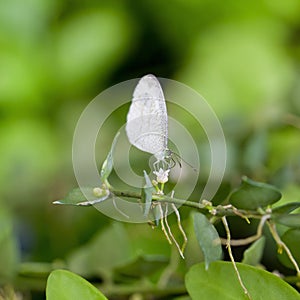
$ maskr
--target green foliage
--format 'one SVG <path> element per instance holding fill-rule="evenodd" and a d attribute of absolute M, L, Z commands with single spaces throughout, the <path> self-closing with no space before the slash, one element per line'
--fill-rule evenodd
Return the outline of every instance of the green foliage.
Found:
<path fill-rule="evenodd" d="M 77 188 L 69 192 L 67 196 L 64 199 L 55 201 L 52 203 L 57 204 L 69 205 L 86 206 L 93 205 L 93 204 L 104 201 L 105 200 L 109 197 L 109 193 L 104 189 L 101 189 L 101 194 L 95 193 L 95 188 L 90 188 L 87 187 L 83 188 Z"/>
<path fill-rule="evenodd" d="M 264 249 L 265 245 L 265 238 L 263 235 L 262 237 L 255 241 L 250 247 L 245 250 L 243 258 L 242 263 L 254 266 L 258 266 L 260 264 Z"/>
<path fill-rule="evenodd" d="M 286 204 L 276 207 L 272 210 L 272 218 L 276 223 L 291 227 L 299 228 L 300 226 L 300 214 L 298 213 L 289 214 L 300 207 L 300 202 L 291 202 Z"/>
<path fill-rule="evenodd" d="M 155 235 L 153 235 L 151 240 L 143 239 L 142 236 L 133 237 L 136 233 L 137 229 L 132 231 L 126 228 L 120 223 L 115 223 L 100 231 L 85 245 L 72 252 L 67 259 L 68 268 L 72 271 L 87 277 L 91 277 L 98 276 L 106 280 L 116 280 L 122 278 L 126 280 L 130 278 L 138 280 L 142 274 L 147 277 L 156 272 L 163 269 L 168 264 L 168 253 L 160 243 L 160 240 L 155 241 Z M 142 230 L 141 234 L 145 234 Z"/>
<path fill-rule="evenodd" d="M 100 173 L 100 177 L 102 185 L 100 186 L 103 188 L 91 188 L 87 187 L 79 189 L 79 188 L 72 190 L 64 199 L 60 200 L 54 202 L 54 204 L 65 204 L 70 205 L 87 206 L 95 204 L 103 201 L 109 198 L 110 194 L 105 184 L 107 179 L 112 171 L 113 167 L 113 153 L 116 142 L 119 135 L 119 131 L 113 140 L 111 148 L 107 156 L 102 165 Z"/>
<path fill-rule="evenodd" d="M 288 230 L 281 236 L 282 241 L 287 245 L 287 246 L 290 250 L 294 256 L 295 259 L 299 266 L 300 262 L 299 242 L 300 240 L 300 229 L 298 228 L 293 228 Z M 287 252 L 281 251 L 278 255 L 279 260 L 286 266 L 292 269 L 296 268 L 295 267 L 291 262 L 286 253 Z"/>
<path fill-rule="evenodd" d="M 146 297 L 192 299 L 185 294 L 183 279 L 189 267 L 205 260 L 192 280 L 208 279 L 195 284 L 196 291 L 205 293 L 210 288 L 219 287 L 240 291 L 231 266 L 212 262 L 220 257 L 220 247 L 212 247 L 213 237 L 224 236 L 213 210 L 190 216 L 190 207 L 181 206 L 182 225 L 189 235 L 184 261 L 179 260 L 159 229 L 152 230 L 147 224 L 127 226 L 113 223 L 93 208 L 78 208 L 104 201 L 111 201 L 107 188 L 101 185 L 109 178 L 115 179 L 112 156 L 113 146 L 105 160 L 113 134 L 125 123 L 124 107 L 113 116 L 101 138 L 101 147 L 97 148 L 97 162 L 104 161 L 99 186 L 73 190 L 63 198 L 76 184 L 72 171 L 71 160 L 72 135 L 81 112 L 88 102 L 107 87 L 121 81 L 151 73 L 181 81 L 203 94 L 220 119 L 228 147 L 228 157 L 226 173 L 222 184 L 229 189 L 243 173 L 259 181 L 244 178 L 242 184 L 228 197 L 227 191 L 218 193 L 213 203 L 224 204 L 226 198 L 236 208 L 270 214 L 268 221 L 275 223 L 280 236 L 299 264 L 299 216 L 300 200 L 299 177 L 300 127 L 299 76 L 294 67 L 299 62 L 299 45 L 297 28 L 299 28 L 300 2 L 295 0 L 279 1 L 253 1 L 246 6 L 239 1 L 175 1 L 171 4 L 161 1 L 124 1 L 120 3 L 101 1 L 1 0 L 0 5 L 0 78 L 0 269 L 0 283 L 10 282 L 16 291 L 23 291 L 23 300 L 39 298 L 36 291 L 44 293 L 45 277 L 54 267 L 67 267 L 95 282 L 111 280 L 112 289 L 131 290 L 130 297 L 140 286 Z M 283 292 L 290 293 L 283 281 L 289 274 L 281 265 L 295 269 L 284 249 L 275 247 L 268 239 L 261 238 L 244 251 L 243 263 L 261 265 L 270 270 L 279 269 L 283 279 L 274 279 L 245 266 L 239 265 L 245 284 L 252 290 L 253 274 L 259 278 L 257 288 L 263 298 L 279 298 L 298 299 L 298 295 L 280 297 Z M 86 299 L 92 294 L 98 299 L 105 299 L 83 279 L 65 271 L 56 271 L 49 276 L 47 291 L 48 299 Z M 178 115 L 170 107 L 170 116 L 185 122 L 190 133 L 195 136 L 201 159 L 201 177 L 191 198 L 182 200 L 198 200 L 204 186 L 204 179 L 209 173 L 209 145 L 186 112 Z M 140 191 L 145 207 L 143 212 L 153 214 L 157 225 L 161 216 L 158 206 L 151 210 L 153 188 L 149 177 L 145 175 L 146 184 Z M 233 227 L 233 239 L 251 236 L 253 226 Z M 74 207 L 52 206 L 54 199 L 62 199 L 55 203 L 75 205 Z M 270 182 L 280 188 L 280 193 L 276 188 L 261 182 Z M 176 222 L 171 216 L 170 225 L 173 229 Z M 141 162 L 135 157 L 133 169 Z M 225 273 L 215 272 L 216 265 Z M 275 263 L 277 254 L 282 265 Z M 189 278 L 187 285 L 190 293 L 191 282 Z M 232 212 L 231 218 L 241 217 Z M 266 279 L 265 286 L 258 285 Z M 208 274 L 214 274 L 210 282 Z M 67 298 L 59 298 L 62 293 Z"/>
<path fill-rule="evenodd" d="M 73 273 L 66 270 L 55 270 L 50 274 L 47 282 L 46 293 L 46 300 L 63 300 L 78 299 L 101 300 L 108 300 L 98 289 L 88 282 L 81 277 Z"/>
<path fill-rule="evenodd" d="M 199 242 L 195 231 L 194 222 L 194 213 L 191 213 L 186 223 L 185 224 L 185 228 L 187 232 L 188 240 L 188 241 L 185 252 L 185 264 L 189 267 L 197 263 L 203 262 L 204 260 L 204 255 L 199 244 Z"/>
<path fill-rule="evenodd" d="M 300 202 L 291 202 L 284 205 L 276 207 L 272 209 L 272 215 L 274 216 L 278 215 L 287 214 L 291 212 L 300 207 Z"/>
<path fill-rule="evenodd" d="M 112 69 L 124 54 L 123 50 L 130 38 L 130 25 L 124 13 L 116 9 L 112 9 L 99 6 L 98 8 L 90 8 L 76 12 L 64 20 L 59 31 L 55 33 L 56 49 L 56 56 L 58 68 L 58 78 L 60 83 L 70 89 L 75 85 L 80 88 L 89 87 L 92 81 L 95 81 L 95 74 L 104 76 L 106 70 Z M 110 36 L 118 36 L 118 39 L 111 39 Z"/>
<path fill-rule="evenodd" d="M 269 160 L 269 165 L 270 171 L 274 172 L 279 170 L 285 166 L 286 168 L 294 166 L 297 166 L 299 152 L 300 146 L 299 131 L 299 127 L 290 126 L 286 126 L 273 131 L 270 135 L 268 140 Z"/>
<path fill-rule="evenodd" d="M 228 262 L 215 262 L 210 265 L 210 267 L 207 271 L 204 264 L 194 265 L 189 271 L 186 276 L 186 287 L 192 299 L 214 299 L 218 300 L 241 299 L 248 299 L 245 295 L 238 281 L 235 273 L 232 264 Z M 253 300 L 266 299 L 266 298 L 275 299 L 292 300 L 300 299 L 299 293 L 278 277 L 266 271 L 243 264 L 237 264 L 241 276 Z"/>
<path fill-rule="evenodd" d="M 168 259 L 163 255 L 149 255 L 135 252 L 128 234 L 121 225 L 114 225 L 101 232 L 88 244 L 73 253 L 68 259 L 68 268 L 87 277 L 99 276 L 109 282 L 130 278 L 133 282 L 138 281 L 140 274 L 151 279 L 168 267 Z M 229 197 L 229 201 L 234 207 L 229 206 L 235 215 L 248 218 L 246 210 L 239 213 L 238 209 L 250 210 L 249 219 L 256 213 L 256 217 L 275 222 L 293 228 L 299 228 L 299 214 L 288 214 L 299 208 L 299 203 L 293 202 L 278 206 L 272 211 L 271 206 L 282 198 L 278 189 L 271 185 L 255 181 L 243 176 L 241 186 L 233 191 Z M 218 231 L 206 215 L 197 212 L 192 214 L 193 230 L 192 235 L 190 225 L 188 233 L 200 246 L 201 252 L 198 258 L 192 257 L 188 259 L 187 265 L 193 265 L 203 256 L 206 270 L 208 270 L 211 264 L 222 258 L 221 242 Z M 127 197 L 140 198 L 145 205 L 144 214 L 156 214 L 155 219 L 158 225 L 159 220 L 163 218 L 162 211 L 156 212 L 161 204 L 157 203 L 152 207 L 153 201 L 175 202 L 185 204 L 184 200 L 166 197 L 162 193 L 158 199 L 149 176 L 144 172 L 145 184 L 140 194 L 133 195 L 133 193 L 126 195 L 126 191 L 121 194 Z M 262 258 L 265 246 L 265 239 L 258 228 L 256 240 L 244 253 L 243 263 L 248 265 L 259 266 Z M 107 187 L 108 196 L 111 187 L 108 180 L 113 167 L 112 153 L 116 142 L 115 137 L 110 151 L 102 167 L 101 173 L 103 182 Z M 77 190 L 70 193 L 64 201 L 60 201 L 59 204 L 68 204 L 85 205 L 83 193 Z M 282 239 L 294 254 L 298 239 L 298 232 L 291 230 L 284 233 Z M 213 207 L 212 203 L 204 200 L 202 209 L 206 209 L 208 213 L 213 215 L 226 214 L 226 206 L 220 206 Z M 187 279 L 186 286 L 192 297 L 209 294 L 216 288 L 214 287 L 206 291 L 195 289 L 193 280 Z M 296 267 L 291 262 L 294 258 L 298 261 L 298 256 L 287 253 L 279 259 L 288 267 Z M 252 294 L 251 287 L 257 276 L 268 275 L 259 273 L 254 275 L 251 283 L 245 288 Z M 277 243 L 281 243 L 271 223 L 268 223 Z M 119 247 L 112 251 L 115 241 L 118 241 Z M 95 195 L 94 189 L 87 189 L 87 193 Z M 253 269 L 243 269 L 244 265 L 240 264 L 243 271 L 248 273 Z M 258 209 L 267 207 L 268 209 L 263 216 L 264 211 Z M 186 204 L 196 208 L 191 202 Z M 166 230 L 162 228 L 163 232 L 167 237 Z M 230 297 L 239 297 L 233 293 Z M 121 193 L 114 189 L 114 193 Z M 190 246 L 187 253 L 191 253 Z M 165 226 L 169 227 L 164 219 Z M 100 202 L 99 199 L 91 200 Z M 220 277 L 220 282 L 225 278 Z M 187 274 L 188 278 L 191 271 Z"/>
<path fill-rule="evenodd" d="M 97 234 L 91 239 L 89 243 L 73 251 L 67 259 L 69 269 L 74 272 L 87 276 L 103 276 L 104 278 L 108 278 L 112 277 L 113 268 L 120 266 L 133 259 L 133 255 L 128 236 L 122 225 L 123 224 L 115 223 Z M 116 242 L 119 246 L 116 247 Z"/>
<path fill-rule="evenodd" d="M 142 190 L 141 199 L 142 203 L 146 204 L 145 205 L 145 209 L 144 214 L 146 216 L 150 215 L 149 214 L 152 202 L 152 195 L 155 190 L 148 175 L 144 169 L 144 172 L 145 184 Z"/>
<path fill-rule="evenodd" d="M 209 265 L 213 262 L 221 259 L 222 255 L 222 250 L 220 241 L 218 233 L 215 228 L 208 220 L 205 216 L 199 213 L 195 213 L 193 216 L 195 233 L 199 244 L 204 255 L 205 265 L 206 269 L 208 269 Z"/>
<path fill-rule="evenodd" d="M 58 141 L 51 128 L 41 120 L 0 120 L 0 138 L 1 142 L 0 155 L 0 163 L 1 165 L 0 174 L 1 196 L 10 195 L 11 202 L 10 203 L 11 207 L 20 205 L 27 194 L 31 194 L 35 189 L 37 182 L 37 178 L 39 178 L 38 186 L 41 188 L 48 182 L 56 171 L 59 162 L 57 157 Z M 19 189 L 22 189 L 21 194 Z M 34 202 L 34 199 L 29 201 Z"/>
<path fill-rule="evenodd" d="M 113 168 L 113 152 L 120 132 L 118 132 L 115 136 L 111 146 L 111 148 L 105 160 L 104 160 L 103 164 L 101 168 L 100 175 L 102 183 L 105 183 L 106 180 L 109 176 Z"/>
<path fill-rule="evenodd" d="M 284 214 L 279 216 L 274 219 L 277 223 L 290 227 L 300 228 L 300 214 Z"/>
<path fill-rule="evenodd" d="M 266 207 L 280 200 L 281 196 L 280 191 L 273 186 L 263 183 L 254 181 L 246 177 L 243 177 L 241 186 L 232 192 L 229 198 L 229 202 L 234 206 L 238 208 L 249 210 L 254 210 L 261 207 L 262 208 Z"/>
<path fill-rule="evenodd" d="M 144 277 L 149 278 L 151 275 L 166 268 L 168 264 L 168 260 L 166 256 L 158 255 L 151 255 L 139 254 L 141 255 L 135 257 L 135 259 L 131 262 L 115 269 L 115 276 L 118 277 L 122 277 L 126 279 L 131 278 L 135 279 L 139 278 L 142 273 Z"/>

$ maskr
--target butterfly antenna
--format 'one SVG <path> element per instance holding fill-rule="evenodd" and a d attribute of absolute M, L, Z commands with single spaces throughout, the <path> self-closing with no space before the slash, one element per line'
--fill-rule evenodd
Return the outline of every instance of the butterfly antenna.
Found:
<path fill-rule="evenodd" d="M 181 162 L 179 160 L 175 161 L 175 160 L 171 155 L 171 159 L 172 165 L 170 163 L 170 169 L 174 167 L 175 167 L 176 163 L 177 161 L 180 166 L 181 169 Z"/>
<path fill-rule="evenodd" d="M 173 167 L 172 165 L 173 168 L 176 164 L 177 162 L 179 164 L 180 168 L 182 168 L 182 164 L 180 158 L 176 155 L 175 154 L 176 161 L 172 155 L 171 159 L 173 163 Z"/>
<path fill-rule="evenodd" d="M 181 169 L 182 166 L 181 161 L 182 161 L 192 169 L 193 169 L 194 172 L 198 172 L 196 171 L 198 170 L 189 163 L 181 157 L 180 156 L 180 155 L 174 152 L 172 152 L 175 156 L 178 163 Z"/>

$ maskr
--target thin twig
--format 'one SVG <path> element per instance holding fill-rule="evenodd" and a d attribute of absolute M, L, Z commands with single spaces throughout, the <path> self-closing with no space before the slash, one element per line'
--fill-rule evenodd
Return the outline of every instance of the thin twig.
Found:
<path fill-rule="evenodd" d="M 249 218 L 254 218 L 261 219 L 263 214 L 255 210 L 251 211 L 239 209 L 233 209 L 232 206 L 223 206 L 219 205 L 215 207 L 211 207 L 208 209 L 214 209 L 214 216 L 218 217 L 227 216 L 235 216 L 237 215 L 246 216 Z M 160 202 L 169 203 L 173 203 L 176 205 L 185 206 L 195 208 L 204 213 L 208 211 L 207 207 L 198 201 L 190 201 L 182 199 L 177 198 L 173 198 L 169 196 L 165 195 L 153 194 L 152 197 L 152 201 L 156 203 L 162 203 Z M 112 194 L 122 197 L 138 199 L 141 199 L 141 194 L 136 192 L 128 191 L 121 191 L 111 188 L 110 190 Z"/>
<path fill-rule="evenodd" d="M 271 233 L 278 246 L 279 250 L 278 248 L 279 253 L 282 252 L 282 248 L 285 250 L 290 260 L 294 266 L 297 272 L 297 276 L 300 277 L 300 270 L 298 265 L 290 250 L 287 246 L 281 239 L 277 232 L 275 223 L 271 223 L 269 220 L 267 223 L 269 227 Z"/>
<path fill-rule="evenodd" d="M 184 231 L 182 226 L 181 224 L 181 220 L 179 212 L 176 206 L 172 202 L 172 207 L 175 213 L 176 214 L 178 227 L 181 233 L 182 233 L 183 239 L 184 240 L 183 244 L 181 248 L 181 251 L 183 254 L 186 247 L 188 241 L 185 231 Z"/>
<path fill-rule="evenodd" d="M 158 205 L 160 213 L 160 219 L 162 230 L 167 239 L 170 245 L 171 243 L 172 245 L 172 242 L 165 228 L 164 221 L 164 213 L 160 202 Z"/>
<path fill-rule="evenodd" d="M 252 236 L 242 239 L 235 240 L 233 239 L 230 240 L 230 245 L 233 246 L 241 246 L 249 244 L 259 239 L 262 235 L 262 230 L 265 223 L 270 217 L 270 215 L 263 215 L 261 219 L 259 225 L 258 225 L 256 234 Z M 220 238 L 223 245 L 227 245 L 227 242 L 228 240 L 224 238 Z"/>
<path fill-rule="evenodd" d="M 171 238 L 176 246 L 177 250 L 178 248 L 179 253 L 184 260 L 184 256 L 182 251 L 173 234 L 172 233 L 171 229 L 168 223 L 167 217 L 168 213 L 168 204 L 166 204 L 165 212 L 164 216 L 164 220 L 167 228 L 168 230 L 168 232 L 171 237 Z"/>
<path fill-rule="evenodd" d="M 245 219 L 248 224 L 250 223 L 248 216 L 247 216 L 241 212 L 235 207 L 232 206 L 233 212 L 238 216 L 244 219 Z"/>
<path fill-rule="evenodd" d="M 227 220 L 225 216 L 224 217 L 223 215 L 222 220 L 227 236 L 227 242 L 226 244 L 229 255 L 235 271 L 237 275 L 239 283 L 244 291 L 245 295 L 251 300 L 252 299 L 250 294 L 249 293 L 242 280 L 239 272 L 237 267 L 232 253 L 230 240 L 231 238 L 230 230 L 228 225 Z"/>

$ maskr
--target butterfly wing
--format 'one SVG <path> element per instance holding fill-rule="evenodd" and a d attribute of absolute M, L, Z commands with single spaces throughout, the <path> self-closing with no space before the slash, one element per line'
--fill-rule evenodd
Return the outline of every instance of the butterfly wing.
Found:
<path fill-rule="evenodd" d="M 157 157 L 161 157 L 167 148 L 168 134 L 168 120 L 165 100 L 163 92 L 159 82 L 154 75 L 146 75 L 140 79 L 134 91 L 131 105 L 127 115 L 126 132 L 130 143 L 142 151 L 153 154 Z"/>

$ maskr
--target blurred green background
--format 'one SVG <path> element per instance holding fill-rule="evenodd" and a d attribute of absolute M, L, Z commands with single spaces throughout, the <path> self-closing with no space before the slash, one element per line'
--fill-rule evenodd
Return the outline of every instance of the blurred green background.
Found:
<path fill-rule="evenodd" d="M 300 2 L 296 0 L 277 1 L 265 0 L 255 0 L 250 3 L 239 1 L 195 0 L 155 1 L 100 1 L 0 0 L 0 276 L 2 283 L 20 273 L 24 262 L 54 263 L 58 266 L 65 266 L 65 262 L 77 248 L 87 243 L 97 233 L 113 223 L 93 208 L 59 207 L 52 205 L 52 201 L 63 197 L 76 185 L 71 162 L 72 135 L 78 119 L 85 106 L 100 92 L 114 84 L 150 73 L 182 82 L 190 86 L 202 94 L 214 109 L 222 124 L 228 145 L 228 164 L 222 191 L 226 194 L 227 188 L 236 185 L 243 173 L 257 180 L 274 183 L 285 192 L 283 201 L 299 201 L 300 193 Z M 43 290 L 44 282 L 26 282 L 23 278 L 16 281 L 15 288 L 25 290 L 26 299 L 42 297 L 36 290 Z M 157 238 L 165 255 L 170 250 L 161 232 L 155 233 L 144 227 L 135 225 L 149 240 Z M 152 254 L 162 254 L 153 246 L 146 247 L 144 242 L 140 241 L 135 251 L 148 251 Z M 92 271 L 82 275 L 101 277 L 103 272 Z M 84 274 L 84 269 L 77 266 L 72 269 Z M 126 225 L 129 232 L 134 228 Z M 110 132 L 110 141 L 115 132 Z"/>

